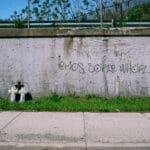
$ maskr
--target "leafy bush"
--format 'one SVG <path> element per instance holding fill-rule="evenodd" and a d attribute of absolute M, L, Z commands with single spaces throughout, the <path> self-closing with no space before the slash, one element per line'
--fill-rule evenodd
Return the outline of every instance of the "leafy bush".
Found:
<path fill-rule="evenodd" d="M 14 27 L 17 28 L 24 28 L 25 26 L 24 22 L 22 21 L 23 20 L 17 19 L 13 21 L 14 23 Z"/>
<path fill-rule="evenodd" d="M 144 3 L 146 4 L 141 4 L 134 7 L 128 10 L 128 18 L 130 21 L 134 20 L 132 21 L 141 20 L 148 20 L 149 22 L 150 18 L 150 8 L 149 10 L 150 6 L 150 3 Z"/>

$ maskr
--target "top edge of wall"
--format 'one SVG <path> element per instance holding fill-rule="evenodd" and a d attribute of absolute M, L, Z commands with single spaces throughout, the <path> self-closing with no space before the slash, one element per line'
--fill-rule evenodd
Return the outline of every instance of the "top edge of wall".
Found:
<path fill-rule="evenodd" d="M 11 28 L 9 29 L 0 29 L 0 38 L 15 38 L 21 37 L 19 38 L 30 37 L 68 37 L 79 37 L 98 36 L 119 36 L 150 36 L 150 27 L 135 27 L 130 28 L 124 27 L 126 28 L 102 28 L 104 29 L 98 28 L 42 28 L 18 29 Z"/>

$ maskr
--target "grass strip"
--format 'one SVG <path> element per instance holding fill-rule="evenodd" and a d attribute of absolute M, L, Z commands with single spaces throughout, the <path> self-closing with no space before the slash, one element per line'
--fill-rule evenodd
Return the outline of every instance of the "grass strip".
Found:
<path fill-rule="evenodd" d="M 64 96 L 52 95 L 54 96 L 43 97 L 35 99 L 34 100 L 21 103 L 18 102 L 12 103 L 7 100 L 0 98 L 0 110 L 5 110 L 28 111 L 50 111 L 69 112 L 149 112 L 150 110 L 150 97 L 114 97 L 110 98 L 104 97 L 95 97 L 90 96 L 82 97 Z"/>

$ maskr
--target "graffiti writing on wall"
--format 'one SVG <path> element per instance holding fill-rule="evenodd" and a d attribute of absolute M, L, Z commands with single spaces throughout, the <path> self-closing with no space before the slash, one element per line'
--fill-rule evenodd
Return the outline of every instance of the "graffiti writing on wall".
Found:
<path fill-rule="evenodd" d="M 91 73 L 100 73 L 98 72 L 113 73 L 117 72 L 124 73 L 131 73 L 129 74 L 135 73 L 133 74 L 138 73 L 142 74 L 149 73 L 150 73 L 149 68 L 149 66 L 141 64 L 136 64 L 124 63 L 116 65 L 114 64 L 105 64 L 99 63 L 95 64 L 91 63 L 84 64 L 80 62 L 74 62 L 70 61 L 67 63 L 63 61 L 62 61 L 58 63 L 58 66 L 60 70 L 68 70 L 81 73 L 82 74 L 84 74 L 88 72 Z"/>

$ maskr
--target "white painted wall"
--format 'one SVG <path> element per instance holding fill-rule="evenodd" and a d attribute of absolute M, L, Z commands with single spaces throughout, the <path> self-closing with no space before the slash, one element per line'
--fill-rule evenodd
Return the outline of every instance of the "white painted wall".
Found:
<path fill-rule="evenodd" d="M 0 95 L 6 95 L 9 88 L 18 81 L 22 81 L 33 96 L 38 96 L 49 95 L 54 92 L 61 94 L 75 94 L 79 95 L 96 94 L 103 96 L 127 95 L 142 95 L 146 96 L 150 95 L 150 37 L 75 37 L 73 38 L 67 37 L 65 38 L 4 38 L 0 39 Z"/>

